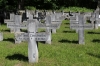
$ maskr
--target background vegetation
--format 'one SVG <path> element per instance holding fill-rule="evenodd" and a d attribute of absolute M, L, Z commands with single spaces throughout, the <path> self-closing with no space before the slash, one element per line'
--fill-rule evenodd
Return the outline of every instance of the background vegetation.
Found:
<path fill-rule="evenodd" d="M 30 6 L 32 6 L 36 8 L 37 9 L 59 9 L 63 7 L 71 7 L 72 6 L 83 7 L 95 9 L 97 4 L 97 1 L 91 0 L 0 0 L 0 9 L 3 10 L 1 9 L 5 10 L 18 9 L 25 9 L 25 7 Z"/>

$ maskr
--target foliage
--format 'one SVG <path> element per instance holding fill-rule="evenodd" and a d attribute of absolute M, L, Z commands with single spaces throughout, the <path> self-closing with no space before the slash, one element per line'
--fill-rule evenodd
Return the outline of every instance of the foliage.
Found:
<path fill-rule="evenodd" d="M 96 8 L 97 2 L 93 0 L 0 0 L 0 4 L 1 10 L 3 8 L 4 10 L 4 8 L 8 10 L 9 9 L 10 11 L 11 8 L 14 9 L 18 9 L 23 8 L 22 9 L 26 7 L 26 6 L 30 6 L 30 7 L 27 8 L 31 8 L 32 5 L 33 6 L 38 9 L 59 9 L 63 7 L 69 7 L 74 6 L 81 7 L 92 8 L 92 9 Z M 12 5 L 14 7 L 11 7 Z M 20 8 L 19 7 L 20 5 Z"/>
<path fill-rule="evenodd" d="M 88 9 L 84 7 L 83 8 L 77 7 L 66 7 L 68 8 L 63 7 L 59 10 L 62 10 L 66 12 L 70 12 L 68 11 L 75 12 L 92 12 L 94 10 L 92 9 Z"/>
<path fill-rule="evenodd" d="M 5 9 L 6 5 L 7 2 L 8 4 L 8 1 L 6 0 L 0 0 L 0 5 L 1 9 L 0 10 L 3 9 Z"/>
<path fill-rule="evenodd" d="M 32 6 L 26 6 L 25 9 L 32 10 L 36 10 L 36 8 Z"/>

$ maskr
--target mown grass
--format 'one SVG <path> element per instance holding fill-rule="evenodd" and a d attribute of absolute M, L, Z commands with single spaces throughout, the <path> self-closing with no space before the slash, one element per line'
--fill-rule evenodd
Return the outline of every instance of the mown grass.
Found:
<path fill-rule="evenodd" d="M 88 9 L 84 7 L 80 8 L 82 7 L 69 7 L 67 8 L 63 7 L 59 10 L 62 10 L 66 12 L 70 12 L 68 11 L 75 12 L 90 12 L 94 10 L 92 9 Z"/>
<path fill-rule="evenodd" d="M 39 42 L 38 45 L 39 55 L 39 59 L 38 63 L 28 63 L 28 59 L 27 55 L 28 53 L 28 46 L 27 42 L 23 42 L 19 44 L 14 44 L 14 34 L 9 32 L 9 29 L 6 28 L 6 25 L 1 25 L 0 27 L 0 31 L 3 32 L 4 36 L 4 41 L 0 41 L 0 66 L 100 66 L 100 34 L 99 36 L 100 32 L 100 28 L 98 29 L 89 30 L 85 30 L 85 43 L 84 45 L 78 44 L 78 35 L 74 30 L 70 30 L 69 27 L 69 22 L 68 20 L 64 20 L 61 25 L 60 29 L 58 29 L 56 34 L 52 34 L 52 43 L 51 45 L 42 43 L 43 42 Z"/>

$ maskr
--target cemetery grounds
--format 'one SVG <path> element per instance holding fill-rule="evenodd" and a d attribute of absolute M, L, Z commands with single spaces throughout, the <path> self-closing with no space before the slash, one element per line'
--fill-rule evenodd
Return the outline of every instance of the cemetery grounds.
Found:
<path fill-rule="evenodd" d="M 38 43 L 39 59 L 38 63 L 34 63 L 34 65 L 32 62 L 32 64 L 28 62 L 28 44 L 27 42 L 23 42 L 19 44 L 14 44 L 14 34 L 12 33 L 10 33 L 9 29 L 5 26 L 7 25 L 1 25 L 0 27 L 0 31 L 3 32 L 4 40 L 0 42 L 0 66 L 100 66 L 100 26 L 99 29 L 87 30 L 85 30 L 85 44 L 78 44 L 78 33 L 74 32 L 76 31 L 74 30 L 69 29 L 69 20 L 63 20 L 63 21 L 59 29 L 57 29 L 57 33 L 56 34 L 52 34 L 52 41 L 51 45 L 47 44 L 44 44 L 44 42 L 40 42 Z M 75 11 L 81 10 L 84 11 L 88 11 L 85 9 L 73 7 L 72 10 Z M 40 29 L 39 31 L 44 31 Z M 70 11 L 70 8 L 69 9 Z"/>

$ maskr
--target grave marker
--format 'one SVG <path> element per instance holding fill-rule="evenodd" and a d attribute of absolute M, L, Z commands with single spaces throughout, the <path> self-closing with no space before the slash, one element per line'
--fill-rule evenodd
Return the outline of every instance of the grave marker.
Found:
<path fill-rule="evenodd" d="M 20 34 L 16 33 L 15 35 L 16 37 L 14 38 L 18 41 L 28 41 L 29 37 L 31 37 L 31 38 L 34 37 L 35 37 L 35 40 L 38 41 L 46 41 L 47 39 L 48 34 L 49 33 L 45 32 L 36 33 L 36 35 L 31 35 L 30 33 L 30 36 L 28 36 L 28 33 L 21 32 L 23 33 L 18 33 Z"/>
<path fill-rule="evenodd" d="M 4 23 L 14 22 L 15 16 L 15 14 L 14 13 L 10 13 L 10 19 L 4 19 Z M 12 28 L 11 27 L 10 32 L 13 33 L 14 29 Z"/>
<path fill-rule="evenodd" d="M 36 20 L 34 19 L 32 20 L 28 20 L 28 29 L 27 27 L 28 31 L 28 38 L 29 36 L 28 43 L 28 58 L 30 63 L 38 62 L 38 50 L 37 43 L 35 39 L 36 39 L 34 36 L 30 37 L 32 35 L 36 35 L 36 28 L 37 30 L 36 25 Z"/>
<path fill-rule="evenodd" d="M 5 18 L 4 23 L 13 22 L 14 22 L 14 17 L 15 17 L 14 13 L 10 13 L 10 19 L 6 19 Z"/>
<path fill-rule="evenodd" d="M 46 30 L 47 34 L 48 32 L 46 43 L 51 44 L 51 31 L 50 27 L 47 27 Z M 51 24 L 51 18 L 48 14 L 46 17 L 46 24 L 47 26 Z"/>
<path fill-rule="evenodd" d="M 62 22 L 62 20 L 59 20 L 60 16 L 58 17 L 57 18 L 56 14 L 52 14 L 51 17 L 51 21 L 52 19 L 51 24 L 58 24 L 59 25 L 58 28 L 59 28 Z M 56 33 L 56 28 L 54 28 L 53 30 L 52 28 L 52 33 Z M 55 13 L 55 12 L 54 11 L 54 13 Z"/>
<path fill-rule="evenodd" d="M 28 29 L 27 27 L 28 33 L 23 33 L 18 35 L 16 39 L 21 40 L 27 40 L 28 42 L 28 58 L 30 63 L 33 63 L 38 62 L 38 51 L 37 42 L 35 41 L 46 41 L 47 40 L 47 36 L 48 34 L 49 33 L 45 32 L 40 33 L 42 32 L 38 33 L 37 32 L 37 22 L 36 24 L 37 20 L 35 19 L 28 19 Z"/>
<path fill-rule="evenodd" d="M 79 14 L 75 14 L 74 16 L 70 16 L 70 29 L 72 29 L 72 25 L 75 24 L 77 24 L 79 21 L 79 17 L 78 19 Z M 78 33 L 78 29 L 76 29 L 76 33 Z"/>
<path fill-rule="evenodd" d="M 14 22 L 7 22 L 7 28 L 10 28 L 14 30 L 13 32 L 20 32 L 20 30 L 19 25 L 20 25 L 22 20 L 21 15 L 15 15 Z"/>
<path fill-rule="evenodd" d="M 87 24 L 83 23 L 86 21 L 86 17 L 85 19 L 84 14 L 81 14 L 78 16 L 79 20 L 78 24 L 75 24 L 71 25 L 71 29 L 78 29 L 79 40 L 79 44 L 85 44 L 84 39 L 84 29 L 93 29 L 93 25 L 91 24 Z"/>

